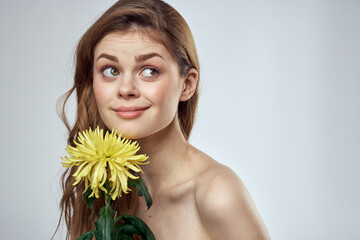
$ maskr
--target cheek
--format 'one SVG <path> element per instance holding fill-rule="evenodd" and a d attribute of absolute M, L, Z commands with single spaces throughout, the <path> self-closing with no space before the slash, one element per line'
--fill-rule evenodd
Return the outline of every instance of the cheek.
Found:
<path fill-rule="evenodd" d="M 160 84 L 147 89 L 147 94 L 153 103 L 161 108 L 171 110 L 168 108 L 173 108 L 176 110 L 178 105 L 180 94 L 180 92 L 175 84 L 169 83 L 165 83 L 167 84 Z M 173 112 L 174 110 L 170 111 Z"/>
<path fill-rule="evenodd" d="M 110 100 L 110 97 L 112 93 L 113 89 L 113 88 L 110 87 L 100 83 L 94 80 L 93 87 L 93 89 L 96 101 L 98 105 L 98 106 L 102 105 Z"/>

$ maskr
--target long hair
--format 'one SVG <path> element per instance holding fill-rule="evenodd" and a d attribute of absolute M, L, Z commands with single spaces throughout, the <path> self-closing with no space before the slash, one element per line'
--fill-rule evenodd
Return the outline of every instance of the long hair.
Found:
<path fill-rule="evenodd" d="M 195 44 L 191 31 L 186 22 L 174 8 L 160 0 L 120 0 L 107 10 L 85 33 L 78 42 L 75 57 L 75 66 L 74 85 L 59 101 L 62 106 L 59 114 L 69 132 L 68 144 L 74 146 L 73 140 L 77 137 L 77 132 L 98 126 L 108 130 L 100 117 L 97 107 L 92 86 L 93 82 L 93 75 L 94 49 L 98 42 L 106 35 L 112 32 L 134 30 L 143 31 L 156 40 L 163 44 L 178 63 L 180 75 L 185 77 L 190 68 L 194 68 L 199 72 L 199 64 Z M 76 170 L 76 166 L 66 170 L 62 176 L 63 195 L 60 204 L 61 213 L 59 224 L 63 218 L 67 226 L 67 239 L 76 239 L 82 234 L 93 229 L 93 223 L 98 218 L 98 214 L 103 199 L 95 199 L 93 211 L 86 207 L 83 195 L 84 184 L 72 185 L 74 181 L 72 175 Z M 183 136 L 188 139 L 194 123 L 198 100 L 198 88 L 189 100 L 178 103 L 178 117 Z M 121 214 L 134 214 L 138 200 L 136 188 L 115 201 L 114 208 Z M 65 108 L 68 99 L 76 91 L 77 101 L 77 112 L 75 124 L 71 127 L 66 117 Z"/>

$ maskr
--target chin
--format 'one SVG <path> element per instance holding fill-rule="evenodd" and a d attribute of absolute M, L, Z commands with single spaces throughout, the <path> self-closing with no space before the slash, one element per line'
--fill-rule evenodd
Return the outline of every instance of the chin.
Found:
<path fill-rule="evenodd" d="M 148 136 L 152 134 L 142 132 L 140 129 L 135 130 L 133 131 L 128 128 L 126 129 L 127 130 L 123 129 L 124 131 L 119 130 L 122 128 L 116 128 L 115 126 L 115 129 L 117 129 L 118 133 L 122 133 L 122 137 L 124 137 L 128 139 L 135 140 L 147 137 Z"/>
<path fill-rule="evenodd" d="M 144 137 L 138 134 L 134 134 L 130 133 L 130 134 L 123 133 L 122 136 L 123 137 L 124 137 L 131 140 L 136 140 L 142 138 Z"/>
<path fill-rule="evenodd" d="M 146 138 L 151 136 L 155 136 L 165 130 L 169 127 L 172 121 L 166 122 L 162 124 L 158 122 L 154 123 L 150 121 L 146 122 L 142 121 L 140 122 L 134 121 L 130 121 L 126 123 L 112 122 L 108 124 L 106 124 L 109 129 L 117 129 L 118 134 L 122 133 L 122 136 L 132 140 L 138 140 Z"/>

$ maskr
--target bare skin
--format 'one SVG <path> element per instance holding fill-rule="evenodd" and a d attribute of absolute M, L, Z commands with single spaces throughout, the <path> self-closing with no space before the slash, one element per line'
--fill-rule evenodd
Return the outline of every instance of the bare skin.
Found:
<path fill-rule="evenodd" d="M 151 139 L 140 140 L 142 151 L 147 153 L 150 157 L 151 163 L 143 168 L 145 174 L 141 176 L 147 183 L 150 193 L 153 198 L 153 205 L 147 213 L 145 203 L 141 198 L 135 214 L 145 221 L 152 230 L 158 240 L 180 240 L 189 239 L 193 240 L 222 239 L 230 240 L 249 239 L 270 239 L 264 224 L 253 203 L 245 187 L 235 173 L 192 146 L 183 138 L 176 117 L 171 124 Z"/>
<path fill-rule="evenodd" d="M 198 78 L 198 72 L 192 68 L 186 76 L 180 76 L 177 63 L 165 47 L 147 36 L 135 31 L 125 32 L 116 32 L 106 35 L 95 48 L 94 59 L 94 75 L 93 88 L 99 111 L 102 119 L 109 129 L 115 128 L 124 133 L 125 137 L 138 140 L 141 147 L 141 152 L 149 156 L 150 164 L 141 167 L 144 172 L 141 176 L 146 182 L 153 200 L 153 205 L 147 213 L 144 200 L 140 197 L 136 215 L 147 223 L 154 233 L 157 240 L 180 240 L 189 239 L 193 240 L 224 239 L 228 240 L 255 239 L 266 239 L 270 238 L 262 221 L 245 187 L 233 171 L 217 162 L 188 143 L 182 134 L 176 113 L 179 102 L 189 100 L 196 90 Z M 140 109 L 142 114 L 138 115 L 132 108 Z M 126 111 L 120 110 L 127 107 Z"/>

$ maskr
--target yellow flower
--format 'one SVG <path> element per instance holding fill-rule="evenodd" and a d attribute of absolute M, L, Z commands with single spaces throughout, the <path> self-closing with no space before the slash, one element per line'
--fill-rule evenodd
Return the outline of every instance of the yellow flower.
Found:
<path fill-rule="evenodd" d="M 144 154 L 135 155 L 140 148 L 137 142 L 125 138 L 121 138 L 121 134 L 117 135 L 113 129 L 111 133 L 107 132 L 104 137 L 103 130 L 98 127 L 93 131 L 91 129 L 78 133 L 78 143 L 74 139 L 75 147 L 68 145 L 66 151 L 72 156 L 68 157 L 61 157 L 63 166 L 67 168 L 78 166 L 77 170 L 73 175 L 76 181 L 73 185 L 78 184 L 81 180 L 85 181 L 85 193 L 90 185 L 92 192 L 89 197 L 95 196 L 97 199 L 99 196 L 99 189 L 107 193 L 105 186 L 106 181 L 108 178 L 111 187 L 110 194 L 113 200 L 117 197 L 121 196 L 122 192 L 127 193 L 132 190 L 128 186 L 127 182 L 128 178 L 136 179 L 139 178 L 130 173 L 129 169 L 138 172 L 142 171 L 138 165 L 150 163 L 144 161 L 149 158 Z"/>

